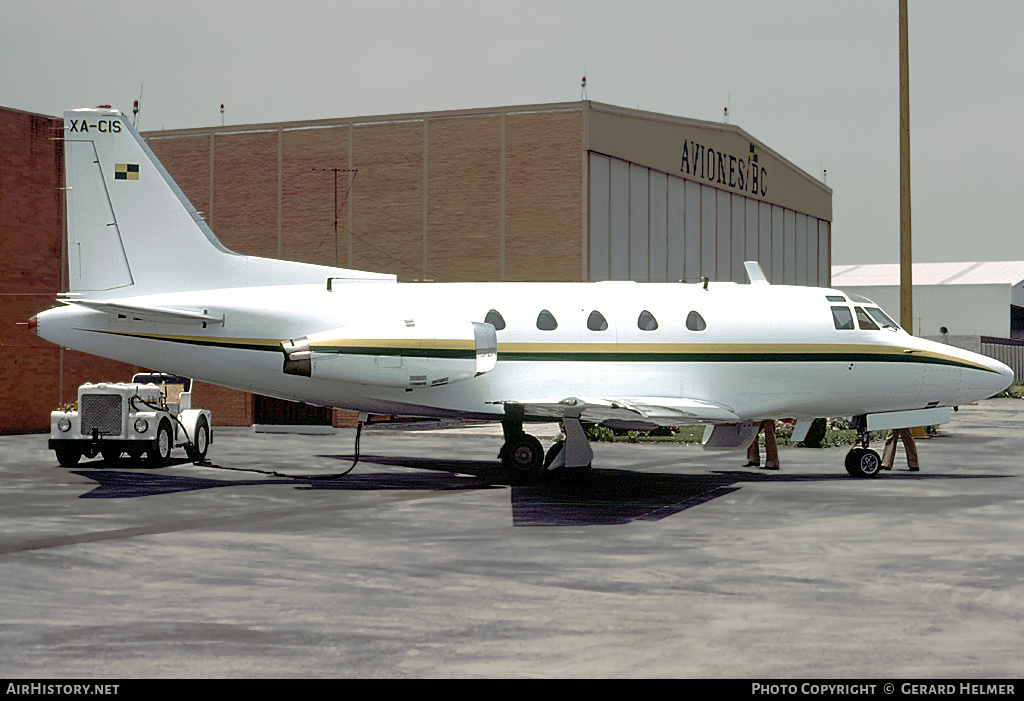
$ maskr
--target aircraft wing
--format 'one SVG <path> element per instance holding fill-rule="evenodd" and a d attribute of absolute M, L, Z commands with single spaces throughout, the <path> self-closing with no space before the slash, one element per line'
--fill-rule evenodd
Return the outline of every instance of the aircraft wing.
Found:
<path fill-rule="evenodd" d="M 600 423 L 616 428 L 647 430 L 659 426 L 667 426 L 737 422 L 741 420 L 729 407 L 703 400 L 674 397 L 645 397 L 583 398 L 571 397 L 559 400 L 551 399 L 505 401 L 496 403 L 521 406 L 525 418 L 538 418 L 559 419 L 563 417 L 574 417 L 589 423 Z"/>
<path fill-rule="evenodd" d="M 164 307 L 132 305 L 121 303 L 93 300 L 71 299 L 60 299 L 60 303 L 81 306 L 115 316 L 120 316 L 143 321 L 190 325 L 224 324 L 224 315 L 216 316 L 209 314 L 207 310 L 192 310 Z"/>

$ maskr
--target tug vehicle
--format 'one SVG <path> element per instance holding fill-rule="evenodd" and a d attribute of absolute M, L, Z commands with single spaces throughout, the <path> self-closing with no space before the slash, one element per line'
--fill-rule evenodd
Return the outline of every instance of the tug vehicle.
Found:
<path fill-rule="evenodd" d="M 49 448 L 55 451 L 59 465 L 72 468 L 83 456 L 91 458 L 101 455 L 106 464 L 113 465 L 126 453 L 135 463 L 145 459 L 149 465 L 158 467 L 169 464 L 173 447 L 183 447 L 190 460 L 197 464 L 202 462 L 212 441 L 211 412 L 205 409 L 193 409 L 191 403 L 191 379 L 163 373 L 144 373 L 134 375 L 130 383 L 85 383 L 78 388 L 78 401 L 51 413 Z"/>

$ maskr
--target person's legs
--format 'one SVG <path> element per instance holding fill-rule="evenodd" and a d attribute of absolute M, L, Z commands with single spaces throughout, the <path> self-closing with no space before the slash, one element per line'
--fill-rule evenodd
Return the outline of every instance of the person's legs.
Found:
<path fill-rule="evenodd" d="M 779 460 L 777 444 L 775 433 L 775 422 L 772 420 L 762 422 L 765 436 L 765 449 L 766 454 L 765 469 L 779 469 L 780 464 Z"/>
<path fill-rule="evenodd" d="M 760 466 L 759 438 L 757 433 L 756 433 L 753 441 L 748 448 L 747 453 L 747 464 L 743 467 Z M 758 433 L 762 430 L 759 425 Z"/>
<path fill-rule="evenodd" d="M 911 472 L 919 470 L 919 461 L 916 446 L 910 429 L 901 429 L 900 434 L 907 457 L 908 466 Z"/>
<path fill-rule="evenodd" d="M 897 438 L 897 434 L 895 430 L 890 430 L 886 438 L 882 459 L 882 465 L 884 469 L 890 469 L 893 467 L 895 455 Z"/>

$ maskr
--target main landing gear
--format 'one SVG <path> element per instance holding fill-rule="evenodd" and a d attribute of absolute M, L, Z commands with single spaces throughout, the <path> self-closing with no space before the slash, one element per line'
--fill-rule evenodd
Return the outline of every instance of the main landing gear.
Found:
<path fill-rule="evenodd" d="M 547 474 L 569 477 L 585 475 L 590 470 L 593 453 L 578 416 L 563 416 L 563 425 L 567 439 L 554 443 L 545 455 L 540 441 L 523 431 L 523 409 L 519 405 L 506 405 L 506 414 L 502 424 L 505 441 L 499 453 L 504 467 L 512 481 L 520 483 L 534 481 Z"/>
<path fill-rule="evenodd" d="M 881 458 L 877 452 L 869 448 L 870 436 L 867 427 L 866 416 L 854 416 L 854 426 L 858 432 L 857 442 L 861 444 L 850 450 L 845 459 L 845 466 L 848 473 L 856 478 L 875 478 L 883 468 Z"/>

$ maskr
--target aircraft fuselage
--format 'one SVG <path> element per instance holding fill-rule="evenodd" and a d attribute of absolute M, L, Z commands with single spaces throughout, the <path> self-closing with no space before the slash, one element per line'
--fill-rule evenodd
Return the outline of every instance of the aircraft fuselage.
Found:
<path fill-rule="evenodd" d="M 743 420 L 770 417 L 811 418 L 956 405 L 1008 385 L 1005 366 L 976 354 L 916 338 L 899 329 L 836 329 L 831 307 L 863 308 L 834 290 L 763 285 L 606 282 L 602 283 L 450 283 L 335 282 L 330 291 L 323 285 L 241 288 L 165 294 L 117 300 L 149 307 L 198 310 L 223 319 L 223 324 L 187 325 L 112 315 L 72 305 L 39 314 L 39 334 L 61 345 L 242 390 L 311 403 L 377 413 L 428 416 L 501 417 L 502 402 L 533 398 L 644 396 L 683 397 L 724 404 Z M 492 370 L 460 382 L 433 387 L 380 386 L 369 375 L 364 383 L 284 374 L 282 341 L 332 329 L 343 338 L 347 329 L 415 324 L 420 328 L 442 327 L 451 319 L 482 322 L 495 311 L 505 324 L 497 333 L 497 363 Z M 376 338 L 339 362 L 354 361 L 354 354 L 397 363 L 407 353 L 389 338 Z M 553 329 L 537 328 L 544 311 L 556 322 Z M 698 314 L 705 328 L 687 328 L 691 312 Z M 595 311 L 605 321 L 605 329 L 590 320 Z"/>

